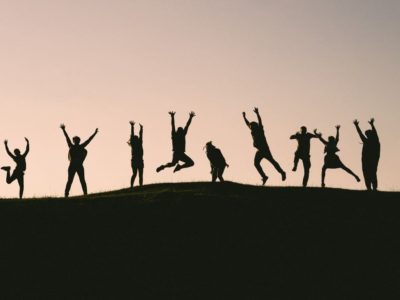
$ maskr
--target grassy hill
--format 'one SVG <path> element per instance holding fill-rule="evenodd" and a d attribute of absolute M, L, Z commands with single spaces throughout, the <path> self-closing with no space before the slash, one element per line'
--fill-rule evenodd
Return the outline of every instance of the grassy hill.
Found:
<path fill-rule="evenodd" d="M 222 184 L 199 183 L 149 185 L 132 191 L 125 190 L 66 199 L 0 200 L 0 272 L 4 277 L 0 293 L 5 298 L 64 299 L 110 298 L 115 299 L 364 299 L 398 299 L 400 295 L 400 218 L 400 193 L 373 193 L 335 189 L 267 188 L 228 183 Z"/>

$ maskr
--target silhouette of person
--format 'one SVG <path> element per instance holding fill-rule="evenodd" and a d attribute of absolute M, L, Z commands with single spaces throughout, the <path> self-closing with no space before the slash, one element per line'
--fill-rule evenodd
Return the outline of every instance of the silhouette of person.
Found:
<path fill-rule="evenodd" d="M 304 126 L 302 126 L 300 131 L 290 137 L 290 139 L 294 139 L 298 141 L 298 146 L 294 158 L 294 164 L 293 171 L 296 172 L 299 161 L 302 160 L 303 164 L 304 171 L 303 182 L 303 187 L 307 186 L 309 178 L 309 174 L 311 166 L 310 155 L 310 143 L 312 138 L 316 138 L 317 136 L 311 133 L 307 132 L 307 128 Z"/>
<path fill-rule="evenodd" d="M 22 155 L 19 149 L 15 149 L 13 155 L 9 149 L 7 140 L 4 141 L 5 146 L 7 154 L 13 159 L 16 164 L 16 166 L 11 176 L 10 174 L 11 166 L 5 166 L 1 168 L 1 169 L 7 172 L 6 179 L 7 184 L 12 184 L 16 179 L 19 185 L 19 196 L 21 200 L 24 192 L 24 177 L 26 169 L 26 158 L 30 150 L 30 145 L 29 140 L 25 137 L 26 143 L 26 150 Z"/>
<path fill-rule="evenodd" d="M 191 112 L 185 128 L 179 127 L 176 131 L 175 124 L 175 112 L 169 112 L 171 117 L 172 135 L 173 153 L 173 157 L 171 162 L 164 165 L 159 166 L 156 170 L 158 173 L 166 168 L 174 167 L 175 165 L 174 173 L 180 171 L 181 169 L 188 168 L 194 166 L 194 161 L 185 153 L 186 149 L 186 136 L 189 128 L 192 121 L 193 117 L 195 117 L 195 113 Z M 184 164 L 179 164 L 180 161 L 184 162 Z"/>
<path fill-rule="evenodd" d="M 205 148 L 206 150 L 206 154 L 210 162 L 212 178 L 212 182 L 216 182 L 217 178 L 221 181 L 219 182 L 224 182 L 224 180 L 223 175 L 226 167 L 229 167 L 220 149 L 216 148 L 212 143 L 211 141 L 206 144 Z"/>
<path fill-rule="evenodd" d="M 68 170 L 68 179 L 65 190 L 65 197 L 69 196 L 70 189 L 74 179 L 76 173 L 78 175 L 83 191 L 84 195 L 87 195 L 87 185 L 85 179 L 84 167 L 83 164 L 87 156 L 87 152 L 86 148 L 96 135 L 98 131 L 97 127 L 95 131 L 84 143 L 80 143 L 81 139 L 77 136 L 73 137 L 72 142 L 67 133 L 65 125 L 61 123 L 60 127 L 62 130 L 66 139 L 69 149 L 69 154 L 68 156 L 70 163 Z"/>
<path fill-rule="evenodd" d="M 246 125 L 250 128 L 253 140 L 253 145 L 257 150 L 254 160 L 254 164 L 257 170 L 262 178 L 262 183 L 264 186 L 267 180 L 268 180 L 268 176 L 266 176 L 261 166 L 261 160 L 265 158 L 269 161 L 282 176 L 282 181 L 286 181 L 286 174 L 280 166 L 273 157 L 269 147 L 266 139 L 262 122 L 259 112 L 258 108 L 254 108 L 254 111 L 257 116 L 259 122 L 249 122 L 246 117 L 246 113 L 243 111 L 243 117 Z"/>
<path fill-rule="evenodd" d="M 139 183 L 141 187 L 143 184 L 143 173 L 144 169 L 143 152 L 143 127 L 140 123 L 140 129 L 139 136 L 134 135 L 134 127 L 135 123 L 132 121 L 130 121 L 131 128 L 131 132 L 130 139 L 128 143 L 131 148 L 131 154 L 132 156 L 131 161 L 131 165 L 133 173 L 130 185 L 132 189 L 134 184 L 134 183 L 138 173 L 139 173 Z"/>
<path fill-rule="evenodd" d="M 350 174 L 360 183 L 360 178 L 351 170 L 343 164 L 339 157 L 336 153 L 340 151 L 337 146 L 339 141 L 339 137 L 340 125 L 337 125 L 336 128 L 337 132 L 336 137 L 330 136 L 329 137 L 327 142 L 323 137 L 322 139 L 322 134 L 317 132 L 317 129 L 313 130 L 315 134 L 325 146 L 324 153 L 326 153 L 324 160 L 324 164 L 322 170 L 322 181 L 321 186 L 325 188 L 325 178 L 327 169 L 335 169 L 340 168 Z"/>
<path fill-rule="evenodd" d="M 377 131 L 374 124 L 374 120 L 373 118 L 368 122 L 371 126 L 370 130 L 365 131 L 365 136 L 362 132 L 359 126 L 359 121 L 354 119 L 354 124 L 361 139 L 363 143 L 362 156 L 362 167 L 365 183 L 367 190 L 378 190 L 378 185 L 377 172 L 380 156 L 380 143 Z"/>

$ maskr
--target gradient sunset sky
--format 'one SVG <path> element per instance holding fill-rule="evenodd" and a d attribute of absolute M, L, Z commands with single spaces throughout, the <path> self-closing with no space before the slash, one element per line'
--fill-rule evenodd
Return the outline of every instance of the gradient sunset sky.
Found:
<path fill-rule="evenodd" d="M 340 0 L 296 0 L 290 1 L 226 0 L 202 1 L 176 0 L 107 0 L 58 0 L 12 1 L 0 0 L 0 140 L 8 139 L 10 148 L 25 148 L 24 136 L 32 140 L 26 175 L 26 196 L 63 195 L 68 166 L 67 145 L 58 124 L 64 122 L 70 135 L 85 139 L 98 127 L 100 132 L 88 148 L 89 153 L 85 165 L 89 193 L 127 187 L 131 176 L 130 149 L 126 143 L 130 134 L 129 119 L 144 124 L 145 183 L 210 180 L 209 165 L 203 150 L 204 144 L 211 139 L 222 150 L 231 166 L 226 172 L 225 179 L 259 185 L 261 179 L 253 165 L 254 152 L 250 132 L 242 120 L 241 111 L 246 111 L 250 120 L 255 118 L 251 108 L 259 107 L 272 153 L 288 174 L 288 180 L 282 184 L 279 174 L 265 160 L 263 165 L 270 178 L 268 185 L 301 185 L 302 168 L 296 173 L 291 172 L 293 156 L 297 144 L 288 137 L 304 125 L 311 129 L 318 128 L 326 137 L 335 133 L 335 124 L 341 124 L 340 158 L 361 177 L 361 143 L 352 122 L 357 117 L 363 130 L 368 128 L 368 118 L 375 117 L 382 145 L 379 179 L 381 190 L 399 190 L 400 150 L 400 1 Z M 187 138 L 187 153 L 195 160 L 195 167 L 174 175 L 170 169 L 157 175 L 155 167 L 172 159 L 169 110 L 176 110 L 177 125 L 184 125 L 191 109 L 197 113 Z M 362 189 L 364 185 L 342 171 L 332 170 L 327 173 L 327 186 Z M 312 164 L 310 185 L 319 187 L 323 153 L 323 145 L 317 140 L 312 142 Z M 17 197 L 18 184 L 6 185 L 4 172 L 0 178 L 0 197 Z M 14 166 L 0 143 L 0 164 Z M 72 188 L 73 195 L 82 193 L 77 177 Z"/>

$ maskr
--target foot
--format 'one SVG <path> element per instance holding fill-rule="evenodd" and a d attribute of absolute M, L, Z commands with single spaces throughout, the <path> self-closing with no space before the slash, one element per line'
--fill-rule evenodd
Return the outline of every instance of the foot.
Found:
<path fill-rule="evenodd" d="M 163 166 L 159 166 L 156 170 L 157 174 L 158 173 L 163 170 L 164 170 L 165 167 Z"/>
<path fill-rule="evenodd" d="M 321 186 L 323 188 L 325 188 L 325 183 L 322 183 Z"/>
<path fill-rule="evenodd" d="M 5 171 L 10 171 L 11 167 L 7 166 L 1 167 L 1 169 Z"/>
<path fill-rule="evenodd" d="M 282 180 L 283 181 L 287 180 L 286 179 L 286 174 L 284 171 L 282 174 L 281 172 Z"/>
<path fill-rule="evenodd" d="M 294 166 L 292 170 L 294 172 L 298 171 L 297 170 L 297 166 Z"/>
<path fill-rule="evenodd" d="M 181 170 L 182 169 L 181 165 L 178 164 L 178 166 L 177 164 L 173 172 L 175 173 Z"/>
<path fill-rule="evenodd" d="M 262 185 L 264 186 L 268 179 L 268 176 L 264 176 L 266 177 L 262 178 Z"/>
<path fill-rule="evenodd" d="M 357 175 L 356 177 L 356 181 L 359 182 L 361 181 L 359 177 Z"/>

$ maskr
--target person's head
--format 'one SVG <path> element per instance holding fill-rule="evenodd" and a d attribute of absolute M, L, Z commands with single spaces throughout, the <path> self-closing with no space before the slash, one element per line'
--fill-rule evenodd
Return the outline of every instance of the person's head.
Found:
<path fill-rule="evenodd" d="M 180 126 L 177 130 L 177 132 L 180 136 L 181 135 L 184 133 L 184 129 L 181 127 Z"/>
<path fill-rule="evenodd" d="M 73 140 L 72 138 L 74 145 L 79 145 L 81 140 L 78 136 L 74 136 L 76 137 L 73 137 Z"/>
<path fill-rule="evenodd" d="M 329 144 L 330 143 L 334 143 L 335 141 L 335 137 L 333 136 L 329 136 L 328 139 Z"/>
<path fill-rule="evenodd" d="M 213 146 L 212 141 L 210 141 L 206 143 L 205 148 L 207 152 L 211 150 L 213 147 L 214 149 L 214 144 Z"/>
<path fill-rule="evenodd" d="M 259 124 L 256 122 L 251 122 L 250 125 L 250 129 L 253 131 L 255 131 L 259 129 Z"/>
<path fill-rule="evenodd" d="M 304 126 L 302 126 L 301 129 L 301 133 L 303 134 L 307 133 L 307 128 Z"/>
<path fill-rule="evenodd" d="M 373 138 L 373 131 L 371 130 L 366 130 L 365 133 L 366 137 L 369 139 Z"/>
<path fill-rule="evenodd" d="M 21 154 L 21 153 L 19 149 L 15 149 L 14 152 L 14 153 L 16 156 L 20 156 Z"/>

